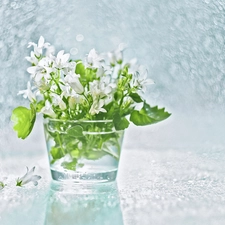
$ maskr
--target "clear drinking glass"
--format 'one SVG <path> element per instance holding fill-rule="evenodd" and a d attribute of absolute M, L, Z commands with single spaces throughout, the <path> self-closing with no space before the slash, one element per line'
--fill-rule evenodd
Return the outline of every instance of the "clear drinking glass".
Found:
<path fill-rule="evenodd" d="M 79 121 L 67 121 L 49 118 L 44 120 L 44 129 L 50 165 L 51 173 L 53 180 L 62 181 L 71 181 L 76 183 L 89 182 L 106 182 L 113 181 L 116 179 L 119 163 L 123 136 L 124 132 L 115 130 L 112 120 Z"/>

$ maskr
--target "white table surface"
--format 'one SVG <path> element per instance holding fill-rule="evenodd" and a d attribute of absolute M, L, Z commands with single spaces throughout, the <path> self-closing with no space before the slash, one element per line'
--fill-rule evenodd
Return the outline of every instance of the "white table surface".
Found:
<path fill-rule="evenodd" d="M 213 151 L 205 149 L 194 149 L 190 150 L 178 149 L 134 149 L 132 150 L 124 149 L 122 153 L 121 160 L 117 182 L 118 190 L 114 188 L 110 190 L 104 191 L 80 193 L 79 188 L 75 188 L 73 194 L 55 190 L 50 184 L 50 176 L 47 158 L 47 155 L 41 153 L 34 156 L 25 156 L 18 158 L 4 159 L 1 166 L 1 177 L 6 176 L 8 177 L 6 181 L 7 185 L 4 189 L 0 191 L 0 225 L 13 225 L 21 224 L 25 225 L 60 224 L 102 224 L 147 225 L 152 224 L 156 225 L 173 224 L 184 225 L 188 224 L 221 225 L 225 224 L 225 175 L 224 177 L 225 166 L 224 162 L 225 156 L 225 149 L 222 147 L 216 147 Z M 15 186 L 15 181 L 17 177 L 23 175 L 26 171 L 23 165 L 28 164 L 32 162 L 36 167 L 36 174 L 43 176 L 37 187 L 30 184 L 22 188 Z"/>

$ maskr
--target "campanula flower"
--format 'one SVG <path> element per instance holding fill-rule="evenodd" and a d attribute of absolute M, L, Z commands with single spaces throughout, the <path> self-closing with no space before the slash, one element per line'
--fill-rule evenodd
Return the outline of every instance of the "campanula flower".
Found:
<path fill-rule="evenodd" d="M 25 185 L 30 182 L 34 182 L 33 183 L 36 187 L 38 184 L 38 180 L 42 179 L 40 178 L 42 177 L 38 175 L 34 175 L 34 173 L 35 167 L 33 167 L 30 171 L 27 166 L 27 171 L 25 175 L 22 177 L 17 179 L 16 182 L 16 186 L 20 186 L 20 187 Z"/>

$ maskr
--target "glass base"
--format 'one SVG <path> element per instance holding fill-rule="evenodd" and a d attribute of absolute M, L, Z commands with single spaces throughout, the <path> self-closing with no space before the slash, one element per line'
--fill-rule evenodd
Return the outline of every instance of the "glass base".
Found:
<path fill-rule="evenodd" d="M 72 183 L 101 183 L 112 182 L 116 180 L 117 172 L 117 170 L 118 169 L 105 172 L 93 173 L 88 172 L 84 173 L 78 172 L 63 172 L 55 170 L 51 168 L 51 172 L 52 178 L 53 180 L 58 181 Z"/>

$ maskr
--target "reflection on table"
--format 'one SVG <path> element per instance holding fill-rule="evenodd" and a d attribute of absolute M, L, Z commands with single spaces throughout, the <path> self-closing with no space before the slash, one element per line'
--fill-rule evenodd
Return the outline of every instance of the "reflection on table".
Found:
<path fill-rule="evenodd" d="M 52 182 L 51 187 L 49 191 L 49 196 L 46 213 L 45 224 L 48 225 L 70 225 L 74 224 L 79 225 L 116 225 L 123 225 L 123 221 L 122 214 L 120 207 L 120 202 L 119 195 L 116 182 L 111 182 L 107 184 L 88 185 L 86 184 L 61 185 L 61 184 Z"/>

